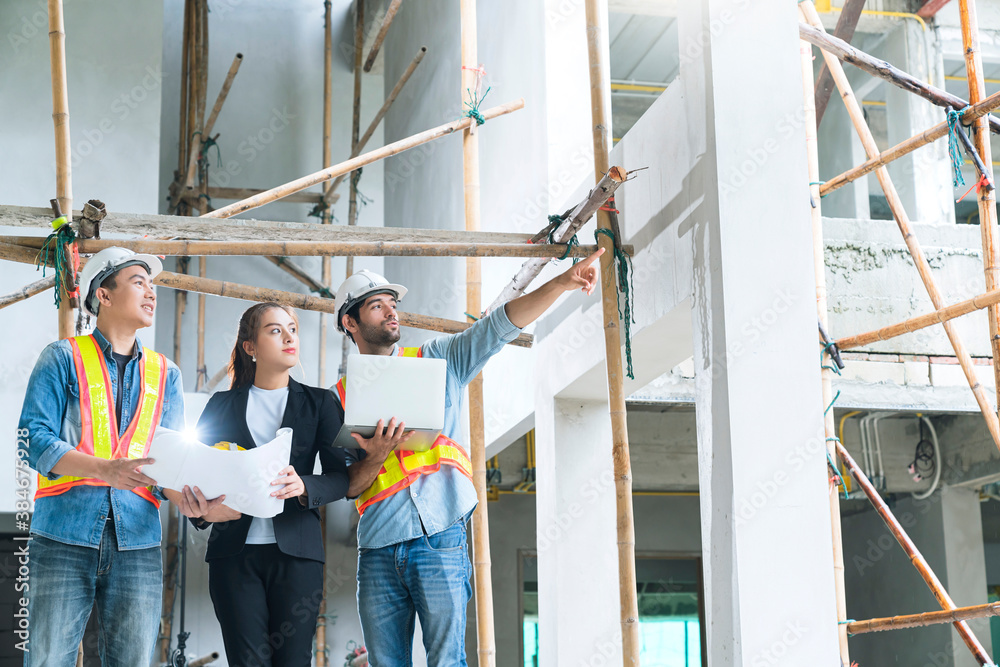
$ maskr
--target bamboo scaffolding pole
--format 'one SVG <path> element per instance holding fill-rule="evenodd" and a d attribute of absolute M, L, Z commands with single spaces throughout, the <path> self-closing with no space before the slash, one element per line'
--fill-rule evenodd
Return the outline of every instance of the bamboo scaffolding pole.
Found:
<path fill-rule="evenodd" d="M 943 586 L 904 529 L 871 483 L 858 466 L 845 447 L 838 441 L 836 447 L 839 456 L 864 492 L 893 535 L 899 543 L 942 608 L 948 611 L 957 610 L 956 606 Z M 952 623 L 980 665 L 989 665 L 993 664 L 982 645 L 964 620 Z"/>
<path fill-rule="evenodd" d="M 237 218 L 223 220 L 194 218 L 186 216 L 109 212 L 102 223 L 102 229 L 133 239 L 147 238 L 151 232 L 159 239 L 174 239 L 236 241 L 331 241 L 464 243 L 468 244 L 499 243 L 523 245 L 541 238 L 536 234 L 505 232 L 487 232 L 470 233 L 462 229 L 433 229 L 361 226 L 350 229 L 345 226 L 333 226 L 312 222 L 285 222 Z M 52 213 L 49 208 L 0 205 L 0 227 L 18 227 L 43 236 L 51 230 Z M 564 246 L 559 246 L 561 255 Z"/>
<path fill-rule="evenodd" d="M 62 0 L 48 0 L 48 15 L 50 46 L 51 84 L 53 108 L 52 114 L 55 136 L 56 176 L 57 198 L 61 210 L 71 216 L 73 208 L 70 127 L 70 120 L 68 102 L 68 88 L 66 72 L 66 57 L 64 17 Z"/>
<path fill-rule="evenodd" d="M 623 664 L 627 667 L 638 667 L 641 648 L 637 599 L 635 559 L 635 537 L 632 498 L 632 478 L 627 427 L 618 302 L 618 288 L 616 280 L 614 242 L 603 233 L 599 238 L 599 244 L 605 251 L 600 260 L 601 287 L 610 414 L 613 440 L 612 448 L 616 492 L 620 609 Z M 611 116 L 607 107 L 606 92 L 610 90 L 606 59 L 608 51 L 603 39 L 607 33 L 607 11 L 600 0 L 585 0 L 587 42 L 589 63 L 595 183 L 609 171 L 610 131 Z M 611 230 L 611 221 L 608 212 L 597 210 L 597 229 Z"/>
<path fill-rule="evenodd" d="M 800 49 L 804 99 L 804 120 L 806 140 L 813 240 L 813 252 L 816 289 L 816 304 L 819 323 L 824 330 L 828 328 L 828 306 L 825 267 L 822 213 L 819 192 L 819 171 L 818 130 L 815 103 L 812 47 L 805 41 L 800 41 Z M 838 493 L 828 493 L 830 510 L 835 581 L 835 592 L 840 659 L 842 665 L 851 665 L 846 626 L 847 614 L 842 528 Z M 822 364 L 821 375 L 823 406 L 832 405 L 835 399 L 832 386 L 834 373 L 830 364 Z M 832 458 L 837 454 L 833 444 L 837 434 L 833 410 L 826 410 L 824 414 L 824 429 L 828 454 Z"/>
<path fill-rule="evenodd" d="M 363 71 L 367 73 L 371 71 L 380 49 L 383 43 L 389 28 L 401 4 L 402 0 L 392 0 L 383 18 L 379 31 L 374 40 L 368 56 L 364 64 Z"/>
<path fill-rule="evenodd" d="M 952 623 L 980 618 L 1000 616 L 1000 602 L 966 607 L 959 607 L 952 610 L 938 611 L 871 619 L 863 621 L 854 621 L 846 625 L 847 631 L 852 635 L 898 629 L 921 627 L 937 624 Z"/>
<path fill-rule="evenodd" d="M 475 121 L 467 116 L 406 138 L 325 169 L 278 186 L 258 195 L 216 210 L 202 217 L 225 218 L 256 208 L 312 186 L 350 172 L 382 159 L 393 156 L 415 147 L 468 128 Z M 525 100 L 520 99 L 482 111 L 483 116 L 487 121 L 523 108 Z"/>
<path fill-rule="evenodd" d="M 168 519 L 165 543 L 166 543 L 165 561 L 163 569 L 163 592 L 161 610 L 161 628 L 159 640 L 159 663 L 167 663 L 169 658 L 171 641 L 171 631 L 176 583 L 176 575 L 178 564 L 178 544 L 179 510 L 171 504 L 167 508 Z"/>
<path fill-rule="evenodd" d="M 34 265 L 40 254 L 39 249 L 32 248 L 8 243 L 0 242 L 0 259 L 21 263 Z M 45 263 L 45 267 L 54 267 L 54 262 L 52 262 L 50 256 Z M 85 263 L 85 258 L 81 258 L 81 263 Z"/>
<path fill-rule="evenodd" d="M 427 46 L 422 46 L 417 53 L 392 90 L 364 133 L 353 148 L 350 159 L 358 156 L 374 133 L 389 109 L 395 101 L 399 94 L 422 60 L 427 50 Z M 336 197 L 335 191 L 348 175 L 344 174 L 334 179 L 326 189 L 323 196 L 329 202 L 333 202 L 331 198 Z"/>
<path fill-rule="evenodd" d="M 613 194 L 625 180 L 627 173 L 621 167 L 611 167 L 598 183 L 579 204 L 566 214 L 563 221 L 551 234 L 552 239 L 559 243 L 567 243 Z M 508 284 L 486 310 L 488 313 L 522 294 L 530 284 L 553 259 L 534 258 L 526 261 Z"/>
<path fill-rule="evenodd" d="M 172 633 L 172 626 L 175 598 L 174 592 L 176 581 L 175 573 L 178 566 L 178 541 L 179 513 L 170 508 L 168 515 L 165 562 L 163 570 L 163 597 L 161 611 L 159 650 L 159 662 L 166 664 L 169 659 Z M 174 175 L 175 184 L 182 178 L 184 168 L 187 163 L 187 149 L 191 115 L 191 97 L 189 93 L 192 83 L 190 68 L 193 45 L 194 0 L 185 0 L 183 20 L 180 107 L 179 113 L 178 167 Z M 178 290 L 175 294 L 175 312 L 173 349 L 173 362 L 179 366 L 182 362 L 183 334 L 183 317 L 187 303 L 187 292 Z M 180 198 L 177 186 L 171 188 L 171 205 L 179 213 L 186 212 L 187 205 Z M 190 262 L 188 258 L 178 257 L 177 268 L 181 273 L 185 273 Z"/>
<path fill-rule="evenodd" d="M 970 105 L 967 101 L 942 89 L 930 85 L 885 61 L 874 57 L 834 36 L 816 29 L 804 23 L 799 23 L 800 38 L 821 49 L 835 55 L 844 62 L 851 64 L 876 77 L 885 80 L 902 89 L 915 94 L 938 106 L 945 108 L 951 107 L 958 110 Z M 1000 132 L 1000 120 L 992 117 L 986 117 L 993 132 Z"/>
<path fill-rule="evenodd" d="M 332 84 L 333 61 L 332 9 L 331 0 L 324 0 L 324 72 L 323 113 L 322 168 L 328 168 L 332 162 Z M 316 667 L 326 667 L 328 663 L 327 653 L 327 570 L 324 564 L 322 575 L 322 594 L 318 610 L 315 640 L 315 655 Z M 319 386 L 326 386 L 327 350 L 329 319 L 327 313 L 319 313 L 319 346 L 317 358 L 317 377 Z M 321 193 L 319 202 L 322 207 L 320 222 L 327 225 L 332 223 L 331 207 L 334 198 L 324 198 Z M 324 256 L 321 260 L 321 276 L 325 286 L 332 280 L 332 259 Z M 321 539 L 325 554 L 327 543 L 327 509 L 325 505 L 320 508 Z M 279 264 L 285 270 L 291 272 L 290 269 L 300 271 L 303 275 L 295 275 L 300 280 L 310 277 L 296 265 L 283 266 Z M 324 295 L 329 296 L 328 289 Z"/>
<path fill-rule="evenodd" d="M 201 389 L 202 393 L 211 393 L 218 384 L 224 379 L 229 376 L 229 362 L 227 362 L 217 371 L 216 371 Z"/>
<path fill-rule="evenodd" d="M 978 185 L 978 205 L 980 216 L 980 229 L 982 242 L 985 283 L 988 292 L 1000 288 L 1000 242 L 996 230 L 998 219 L 993 175 L 990 125 L 986 117 L 980 117 L 972 124 L 973 140 L 981 161 L 987 183 L 981 178 Z M 968 0 L 959 0 L 959 8 L 970 103 L 980 103 L 985 95 L 977 13 L 975 3 Z M 987 308 L 992 351 L 995 386 L 1000 390 L 1000 307 L 992 305 Z M 996 398 L 1000 402 L 1000 391 Z"/>
<path fill-rule="evenodd" d="M 257 195 L 266 191 L 265 189 L 251 188 L 222 187 L 211 186 L 206 190 L 211 199 L 240 200 Z M 317 192 L 309 192 L 303 191 L 284 197 L 283 201 L 289 203 L 303 203 L 316 205 L 324 203 L 324 194 Z M 337 197 L 335 194 L 332 199 L 326 199 L 325 201 L 330 204 L 335 203 Z"/>
<path fill-rule="evenodd" d="M 941 294 L 922 249 L 912 230 L 910 222 L 887 169 L 883 165 L 875 172 L 915 265 L 935 310 L 941 310 L 944 306 Z M 951 322 L 944 322 L 943 325 L 979 407 L 995 444 L 1000 450 L 1000 423 L 975 372 L 971 358 L 963 342 Z M 833 55 L 821 50 L 868 156 L 878 156 L 878 150 L 859 104 L 854 95 L 840 61 Z M 822 24 L 812 2 L 803 2 L 798 5 L 801 13 L 810 25 L 822 30 Z"/>
<path fill-rule="evenodd" d="M 1000 289 L 996 289 L 932 312 L 872 331 L 836 340 L 835 344 L 842 351 L 868 345 L 880 341 L 884 341 L 940 323 L 943 323 L 956 318 L 1000 303 Z"/>
<path fill-rule="evenodd" d="M 213 652 L 211 653 L 191 661 L 188 665 L 188 667 L 204 667 L 217 660 L 221 655 L 217 652 Z"/>
<path fill-rule="evenodd" d="M 839 17 L 833 34 L 849 43 L 852 39 L 865 4 L 865 0 L 846 0 Z M 824 62 L 821 66 L 816 79 L 815 91 L 816 125 L 820 126 L 834 86 L 832 79 Z"/>
<path fill-rule="evenodd" d="M 108 247 L 122 247 L 141 253 L 175 256 L 258 256 L 262 255 L 281 256 L 389 256 L 502 257 L 560 257 L 568 250 L 568 257 L 587 257 L 598 248 L 594 245 L 579 245 L 568 249 L 561 244 L 475 243 L 452 242 L 334 241 L 311 242 L 307 241 L 242 241 L 130 239 L 84 239 L 77 242 L 81 253 L 92 254 Z M 39 237 L 18 236 L 14 237 L 0 236 L 0 242 L 40 249 L 44 240 Z M 632 254 L 634 246 L 624 245 L 625 252 Z"/>
<path fill-rule="evenodd" d="M 205 357 L 206 301 L 204 293 L 199 293 L 198 298 L 197 327 L 197 358 L 196 381 L 196 391 L 200 390 L 203 386 L 206 380 L 207 371 L 205 365 Z M 198 257 L 199 278 L 204 279 L 207 277 L 206 257 Z"/>
<path fill-rule="evenodd" d="M 864 163 L 832 178 L 820 187 L 821 196 L 824 196 L 918 149 L 946 136 L 948 132 L 948 123 L 944 121 L 894 146 L 879 154 L 874 155 Z M 974 120 L 1000 108 L 1000 91 L 974 105 L 961 116 L 961 124 L 968 125 Z"/>
<path fill-rule="evenodd" d="M 62 0 L 48 0 L 48 16 L 52 99 L 53 106 L 52 117 L 54 127 L 56 174 L 56 190 L 59 209 L 72 219 L 72 177 L 70 127 L 66 65 L 65 30 Z M 60 279 L 56 288 L 60 290 L 60 301 L 58 309 L 58 336 L 61 340 L 75 334 L 74 311 L 63 281 Z"/>
<path fill-rule="evenodd" d="M 188 189 L 193 189 L 198 159 L 200 155 L 201 147 L 210 136 L 217 118 L 226 99 L 234 79 L 242 62 L 243 57 L 242 53 L 237 53 L 234 58 L 208 119 L 205 123 L 199 135 L 191 137 L 191 142 L 184 186 Z"/>
<path fill-rule="evenodd" d="M 55 276 L 51 276 L 31 283 L 9 294 L 0 297 L 0 309 L 27 299 L 54 287 L 56 280 Z"/>
<path fill-rule="evenodd" d="M 192 8 L 192 0 L 185 0 L 184 7 L 181 58 L 182 56 L 181 71 L 179 138 L 178 165 L 174 178 L 176 180 L 180 179 L 187 163 L 186 142 L 189 133 L 188 122 L 189 63 L 189 58 L 191 31 L 190 27 Z M 165 662 L 166 657 L 160 659 Z"/>
<path fill-rule="evenodd" d="M 174 338 L 174 353 L 173 360 L 179 367 L 181 364 L 182 357 L 183 331 L 183 315 L 186 310 L 187 300 L 187 292 L 180 290 L 175 293 L 175 315 Z M 186 257 L 177 257 L 177 273 L 186 274 L 190 263 L 190 258 Z"/>
<path fill-rule="evenodd" d="M 362 69 L 364 38 L 364 10 L 365 0 L 356 0 L 356 19 L 354 41 L 354 79 L 351 142 L 351 155 L 357 155 L 360 135 L 360 116 L 362 81 Z M 352 228 L 356 226 L 358 213 L 357 190 L 358 181 L 361 175 L 360 171 L 350 173 L 349 199 L 348 206 L 348 227 Z M 342 336 L 341 361 L 338 374 L 342 378 L 346 373 L 347 360 L 350 350 L 350 342 L 347 336 Z M 345 279 L 354 274 L 354 258 L 351 254 L 345 257 Z"/>
<path fill-rule="evenodd" d="M 199 172 L 199 185 L 200 195 L 197 201 L 197 207 L 200 214 L 205 215 L 208 210 L 207 187 L 207 171 L 204 162 L 198 161 L 196 147 L 203 145 L 210 133 L 204 119 L 207 98 L 208 62 L 208 0 L 200 0 L 198 55 L 198 77 L 197 118 L 201 139 L 200 144 L 193 144 L 189 161 L 193 156 Z M 206 380 L 207 371 L 205 363 L 206 297 L 205 293 L 199 293 L 197 301 L 196 380 L 195 386 L 196 391 L 202 388 Z M 201 255 L 198 259 L 198 276 L 204 280 L 207 276 L 207 257 Z"/>
<path fill-rule="evenodd" d="M 332 82 L 333 60 L 332 9 L 331 0 L 324 0 L 324 73 L 322 166 L 325 170 L 332 164 Z M 317 358 L 317 374 L 319 386 L 326 386 L 327 352 L 329 318 L 322 312 L 319 316 L 319 346 Z M 326 662 L 325 646 L 326 628 L 325 610 L 326 606 L 326 572 L 324 567 L 323 582 L 323 595 L 318 621 L 316 640 L 317 644 L 317 667 L 323 667 Z M 330 207 L 333 202 L 320 193 L 321 215 L 321 223 L 327 225 L 333 223 Z M 324 256 L 321 260 L 321 279 L 324 287 L 332 281 L 332 259 Z M 324 544 L 325 548 L 325 505 L 321 510 Z M 302 280 L 303 276 L 295 276 Z"/>
<path fill-rule="evenodd" d="M 198 95 L 196 99 L 196 117 L 198 129 L 204 129 L 207 99 L 208 65 L 208 55 L 209 51 L 208 44 L 208 0 L 196 0 L 196 6 L 198 7 L 197 22 L 198 29 L 196 35 L 197 64 Z"/>
<path fill-rule="evenodd" d="M 267 288 L 263 288 L 164 271 L 153 280 L 153 284 L 192 292 L 258 302 L 265 301 L 276 301 L 303 310 L 336 314 L 335 300 L 298 293 Z M 469 328 L 470 324 L 443 318 L 400 312 L 398 318 L 402 326 L 449 334 L 459 333 Z M 39 249 L 10 244 L 0 241 L 0 259 L 35 265 L 39 255 Z M 509 344 L 519 347 L 531 347 L 534 337 L 530 334 L 521 334 Z M 52 266 L 51 257 L 46 264 Z M 82 263 L 86 264 L 86 258 L 81 258 Z"/>
<path fill-rule="evenodd" d="M 297 293 L 271 289 L 254 287 L 222 281 L 185 276 L 168 272 L 163 272 L 154 279 L 154 284 L 211 295 L 255 301 L 274 301 L 286 303 L 297 309 L 336 314 L 336 305 L 334 300 Z M 468 328 L 468 324 L 440 318 L 399 312 L 399 321 L 402 326 L 449 333 L 458 333 Z M 510 344 L 521 347 L 530 347 L 533 337 L 527 334 L 522 334 Z"/>
<path fill-rule="evenodd" d="M 472 516 L 472 525 L 478 666 L 483 667 L 496 667 L 496 648 L 489 521 L 485 439 L 485 420 L 483 376 L 481 372 L 468 384 L 470 450 L 473 473 L 472 479 L 479 502 Z M 481 195 L 479 135 L 471 124 L 462 134 L 463 158 L 463 183 L 465 231 L 476 232 L 481 229 Z M 461 75 L 460 100 L 467 103 L 470 90 L 476 92 L 479 79 L 475 70 L 478 66 L 477 19 L 476 0 L 460 0 L 461 52 Z M 469 257 L 466 261 L 466 313 L 478 317 L 482 312 L 482 293 L 481 260 Z"/>

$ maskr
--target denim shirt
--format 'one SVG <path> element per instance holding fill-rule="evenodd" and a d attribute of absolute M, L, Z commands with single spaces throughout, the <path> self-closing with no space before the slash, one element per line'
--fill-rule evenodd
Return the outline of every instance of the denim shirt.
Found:
<path fill-rule="evenodd" d="M 119 550 L 133 550 L 160 546 L 161 530 L 158 510 L 149 502 L 131 491 L 102 486 L 75 486 L 58 495 L 39 498 L 35 501 L 30 533 L 70 545 L 98 548 L 107 518 L 113 513 Z M 50 344 L 42 351 L 29 379 L 18 427 L 27 431 L 27 437 L 19 440 L 19 449 L 26 449 L 28 466 L 51 480 L 60 477 L 51 470 L 66 453 L 76 448 L 81 440 L 80 389 L 69 340 L 60 340 Z M 184 426 L 184 401 L 180 370 L 168 360 L 163 406 L 159 425 L 181 431 Z M 126 365 L 119 436 L 124 434 L 137 406 L 141 382 L 142 345 L 137 337 L 131 360 Z M 111 345 L 96 328 L 93 334 L 104 355 L 112 385 L 112 402 L 117 391 L 118 373 Z M 164 501 L 163 493 L 154 487 L 154 495 Z"/>
<path fill-rule="evenodd" d="M 434 535 L 465 519 L 476 507 L 478 500 L 473 483 L 461 472 L 451 466 L 442 466 L 437 472 L 421 476 L 410 486 L 367 508 L 361 517 L 358 528 L 358 548 L 381 548 L 416 538 L 425 534 Z M 461 333 L 436 337 L 421 346 L 423 357 L 445 359 L 447 364 L 444 425 L 442 434 L 460 443 L 467 452 L 469 448 L 461 431 L 461 418 L 465 387 L 477 376 L 489 359 L 522 331 L 511 323 L 503 307 L 492 312 Z M 346 450 L 349 464 L 360 459 L 359 449 Z"/>

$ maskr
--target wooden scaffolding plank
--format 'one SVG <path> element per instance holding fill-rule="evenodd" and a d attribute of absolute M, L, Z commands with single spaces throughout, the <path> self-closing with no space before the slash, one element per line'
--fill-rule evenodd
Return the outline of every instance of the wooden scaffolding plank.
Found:
<path fill-rule="evenodd" d="M 435 257 L 556 257 L 568 252 L 567 257 L 586 257 L 596 251 L 596 245 L 567 247 L 563 245 L 538 244 L 424 242 L 366 241 L 230 241 L 131 239 L 84 239 L 77 241 L 80 252 L 87 254 L 95 253 L 107 247 L 122 247 L 141 253 L 169 256 L 408 256 Z M 0 242 L 41 249 L 45 238 L 30 236 L 0 236 Z"/>
<path fill-rule="evenodd" d="M 230 241 L 326 241 L 460 243 L 498 243 L 525 244 L 533 237 L 529 234 L 491 232 L 469 232 L 462 230 L 413 229 L 398 227 L 350 227 L 315 223 L 284 222 L 241 219 L 214 220 L 179 216 L 111 212 L 102 223 L 102 231 L 107 235 L 113 234 L 125 237 L 138 238 L 149 236 L 164 239 L 190 239 Z M 0 226 L 34 229 L 47 235 L 51 230 L 52 211 L 47 208 L 11 206 L 0 206 Z M 539 220 L 539 228 L 543 227 L 547 221 Z"/>

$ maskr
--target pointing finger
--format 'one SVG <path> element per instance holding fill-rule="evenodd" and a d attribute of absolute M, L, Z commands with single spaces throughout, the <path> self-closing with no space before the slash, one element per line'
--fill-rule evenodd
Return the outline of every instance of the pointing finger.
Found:
<path fill-rule="evenodd" d="M 587 267 L 591 264 L 602 255 L 604 254 L 605 250 L 604 248 L 600 248 L 588 257 L 578 262 L 577 267 L 581 269 Z"/>

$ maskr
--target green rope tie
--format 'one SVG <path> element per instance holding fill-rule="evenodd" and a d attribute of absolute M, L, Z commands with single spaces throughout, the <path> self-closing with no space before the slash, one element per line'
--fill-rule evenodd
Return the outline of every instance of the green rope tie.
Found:
<path fill-rule="evenodd" d="M 834 341 L 827 344 L 820 342 L 821 347 L 823 348 L 820 353 L 821 369 L 831 370 L 838 375 L 842 375 L 840 369 L 835 365 L 827 365 L 823 363 L 824 359 L 824 355 L 830 354 L 830 349 L 836 346 Z"/>
<path fill-rule="evenodd" d="M 211 147 L 215 147 L 217 151 L 218 164 L 220 167 L 222 163 L 221 150 L 217 142 L 212 138 L 210 137 L 205 139 L 202 145 L 202 154 L 201 156 L 204 161 L 204 166 L 207 168 L 210 164 L 208 161 L 208 155 Z"/>
<path fill-rule="evenodd" d="M 351 173 L 351 186 L 355 195 L 358 211 L 373 202 L 373 199 L 366 197 L 358 188 L 363 169 L 360 168 Z"/>
<path fill-rule="evenodd" d="M 325 201 L 323 197 L 321 197 L 319 202 L 307 213 L 307 217 L 314 217 L 322 219 L 324 215 L 325 211 Z"/>
<path fill-rule="evenodd" d="M 632 284 L 632 265 L 627 255 L 615 245 L 614 233 L 609 229 L 600 228 L 595 230 L 595 241 L 599 241 L 600 233 L 612 240 L 612 247 L 617 265 L 618 290 L 616 294 L 619 316 L 624 322 L 624 328 L 627 366 L 627 375 L 630 379 L 634 379 L 631 345 L 631 324 L 634 323 L 633 306 L 634 288 Z M 624 304 L 622 304 L 622 296 L 624 296 Z"/>
<path fill-rule="evenodd" d="M 827 181 L 813 181 L 809 182 L 809 186 L 816 185 L 823 186 L 826 182 Z M 827 197 L 829 193 L 824 193 L 826 194 L 821 193 L 820 196 L 821 199 Z"/>
<path fill-rule="evenodd" d="M 947 113 L 948 133 L 948 145 L 949 155 L 953 171 L 953 186 L 958 187 L 966 184 L 961 171 L 961 167 L 964 161 L 961 143 L 957 135 L 959 131 L 958 125 L 962 116 L 971 107 L 967 106 L 961 110 L 948 109 Z"/>
<path fill-rule="evenodd" d="M 472 118 L 480 126 L 486 122 L 485 118 L 482 114 L 479 109 L 483 101 L 491 89 L 489 86 L 481 97 L 470 89 L 466 89 L 469 94 L 470 100 L 463 102 L 468 109 L 463 113 L 463 117 Z"/>
<path fill-rule="evenodd" d="M 572 251 L 573 248 L 580 246 L 579 239 L 575 233 L 565 244 L 565 250 L 562 256 L 557 259 L 562 260 L 566 259 Z M 555 240 L 554 236 L 555 228 L 553 228 L 548 235 L 548 243 L 552 245 L 561 245 L 563 244 Z M 579 260 L 579 258 L 573 258 L 573 264 L 575 265 Z"/>
<path fill-rule="evenodd" d="M 829 413 L 830 409 L 832 409 L 835 403 L 838 399 L 840 395 L 840 390 L 838 390 L 836 394 L 824 411 L 824 417 Z"/>
<path fill-rule="evenodd" d="M 313 289 L 312 291 L 317 293 L 326 298 L 331 299 L 335 299 L 335 295 L 332 293 L 328 287 L 322 287 L 318 289 Z"/>
<path fill-rule="evenodd" d="M 64 216 L 53 221 L 54 231 L 46 237 L 38 254 L 35 263 L 36 269 L 40 267 L 44 278 L 47 265 L 47 258 L 50 252 L 54 255 L 54 266 L 57 283 L 68 269 L 72 268 L 72 261 L 67 255 L 67 245 L 75 240 L 76 236 L 67 218 Z M 61 305 L 63 291 L 58 283 L 54 292 L 54 303 L 57 308 Z"/>
<path fill-rule="evenodd" d="M 849 496 L 843 476 L 836 464 L 829 451 L 826 451 L 828 463 L 835 473 L 839 481 L 839 485 L 844 489 L 844 500 L 849 499 Z M 825 441 L 829 442 L 833 441 L 839 443 L 840 441 L 838 437 L 827 437 Z"/>
<path fill-rule="evenodd" d="M 465 315 L 475 321 L 479 321 L 480 318 L 473 315 L 467 312 L 464 312 Z"/>

